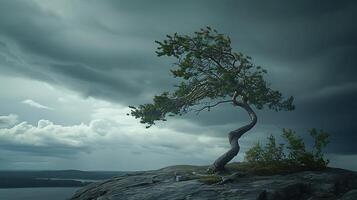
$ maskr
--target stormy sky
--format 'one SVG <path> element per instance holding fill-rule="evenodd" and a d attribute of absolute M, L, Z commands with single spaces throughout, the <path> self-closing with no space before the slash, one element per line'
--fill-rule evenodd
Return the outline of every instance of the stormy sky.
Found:
<path fill-rule="evenodd" d="M 325 151 L 333 166 L 357 170 L 357 126 L 355 122 L 357 111 L 357 22 L 357 1 L 305 1 L 199 0 L 153 0 L 149 1 L 129 0 L 64 0 L 1 0 L 0 5 L 0 169 L 71 169 L 94 170 L 134 170 L 153 169 L 176 164 L 209 164 L 228 148 L 227 135 L 229 131 L 247 123 L 248 119 L 245 112 L 228 105 L 217 108 L 208 113 L 195 114 L 174 118 L 149 129 L 131 117 L 126 115 L 129 111 L 128 106 L 151 102 L 151 96 L 171 89 L 177 81 L 170 76 L 173 59 L 157 57 L 154 52 L 157 46 L 153 41 L 164 39 L 166 34 L 178 33 L 190 34 L 208 25 L 231 37 L 233 50 L 252 56 L 254 63 L 268 69 L 267 79 L 273 88 L 278 89 L 287 96 L 294 95 L 296 110 L 291 112 L 258 111 L 258 125 L 240 139 L 241 151 L 234 161 L 241 161 L 246 150 L 258 140 L 263 141 L 270 134 L 278 135 L 282 128 L 293 128 L 303 138 L 309 139 L 307 129 L 314 127 L 325 130 L 331 134 L 330 143 Z"/>

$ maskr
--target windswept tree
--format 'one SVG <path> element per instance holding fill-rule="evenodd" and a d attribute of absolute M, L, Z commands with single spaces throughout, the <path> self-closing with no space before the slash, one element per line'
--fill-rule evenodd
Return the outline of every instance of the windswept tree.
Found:
<path fill-rule="evenodd" d="M 215 172 L 224 170 L 225 165 L 235 157 L 239 151 L 238 139 L 245 133 L 254 127 L 257 121 L 257 116 L 252 107 L 259 109 L 268 108 L 277 111 L 294 109 L 293 101 L 293 97 L 284 99 L 280 91 L 271 89 L 268 83 L 264 80 L 264 76 L 268 71 L 252 63 L 251 58 L 239 52 L 232 51 L 231 42 L 229 36 L 219 33 L 214 29 L 207 27 L 191 35 L 180 35 L 176 33 L 172 35 L 167 35 L 167 38 L 161 42 L 157 41 L 158 47 L 156 52 L 159 57 L 164 56 L 173 57 L 178 60 L 174 64 L 175 68 L 171 70 L 173 77 L 180 79 L 180 84 L 176 85 L 174 91 L 170 92 L 164 92 L 160 95 L 154 96 L 153 103 L 139 105 L 138 107 L 130 106 L 132 116 L 139 118 L 141 123 L 147 124 L 147 128 L 151 127 L 157 121 L 166 121 L 167 116 L 181 115 L 193 111 L 198 113 L 212 108 L 225 103 L 231 103 L 233 107 L 238 107 L 244 109 L 249 115 L 251 121 L 246 125 L 239 128 L 228 133 L 228 137 L 231 148 L 217 159 L 212 165 L 211 170 Z"/>

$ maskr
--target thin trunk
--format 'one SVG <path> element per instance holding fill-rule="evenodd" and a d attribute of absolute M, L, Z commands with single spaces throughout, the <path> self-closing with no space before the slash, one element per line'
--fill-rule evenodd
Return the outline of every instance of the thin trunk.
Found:
<path fill-rule="evenodd" d="M 257 117 L 255 113 L 250 106 L 246 103 L 239 103 L 235 104 L 241 107 L 247 111 L 250 117 L 251 121 L 250 123 L 233 131 L 231 131 L 228 135 L 229 142 L 232 148 L 218 158 L 214 163 L 212 167 L 213 172 L 223 171 L 225 169 L 225 165 L 235 157 L 238 153 L 240 148 L 238 142 L 238 140 L 241 136 L 252 128 L 253 128 L 257 121 Z"/>

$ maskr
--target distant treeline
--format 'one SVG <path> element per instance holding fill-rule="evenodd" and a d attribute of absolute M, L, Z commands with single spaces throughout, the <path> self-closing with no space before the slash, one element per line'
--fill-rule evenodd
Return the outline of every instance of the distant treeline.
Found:
<path fill-rule="evenodd" d="M 125 172 L 111 171 L 88 171 L 72 170 L 68 170 L 50 171 L 52 170 L 44 171 L 28 171 L 24 170 L 22 171 L 13 170 L 15 171 L 9 170 L 10 171 L 0 170 L 0 179 L 7 178 L 31 178 L 29 179 L 38 178 L 51 178 L 72 179 L 82 179 L 99 180 L 108 179 L 112 177 L 121 175 L 125 174 Z"/>
<path fill-rule="evenodd" d="M 13 188 L 36 187 L 81 187 L 90 183 L 96 180 L 102 180 L 111 178 L 111 177 L 123 175 L 126 173 L 124 172 L 98 171 L 86 171 L 72 170 L 50 171 L 11 171 L 0 171 L 0 188 Z M 62 179 L 74 179 L 72 180 L 60 180 Z M 79 180 L 73 180 L 75 179 L 81 179 Z"/>
<path fill-rule="evenodd" d="M 21 178 L 1 178 L 0 181 L 0 188 L 15 188 L 36 187 L 81 187 L 86 185 L 90 183 L 91 182 L 84 182 L 73 180 L 59 180 L 41 179 Z"/>

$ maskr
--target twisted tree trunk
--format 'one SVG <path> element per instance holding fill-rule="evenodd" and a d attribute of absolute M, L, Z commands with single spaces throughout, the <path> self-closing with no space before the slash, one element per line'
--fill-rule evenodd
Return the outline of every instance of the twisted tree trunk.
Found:
<path fill-rule="evenodd" d="M 217 159 L 215 161 L 213 165 L 211 170 L 214 172 L 224 171 L 225 167 L 225 165 L 235 157 L 238 153 L 240 149 L 238 142 L 238 140 L 241 136 L 252 128 L 253 128 L 257 121 L 257 115 L 247 103 L 236 102 L 234 98 L 233 103 L 236 105 L 241 107 L 247 111 L 250 117 L 251 121 L 250 123 L 233 131 L 231 131 L 228 135 L 229 142 L 232 148 L 222 155 Z"/>

